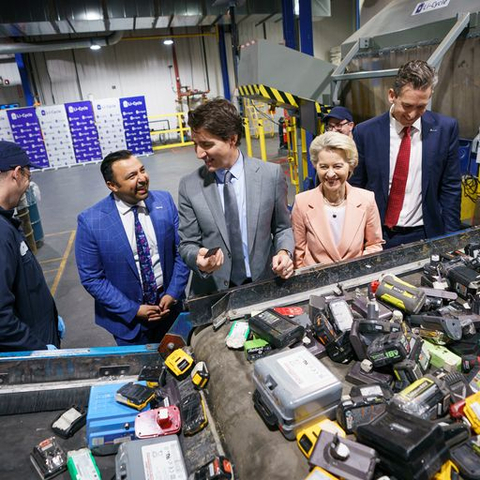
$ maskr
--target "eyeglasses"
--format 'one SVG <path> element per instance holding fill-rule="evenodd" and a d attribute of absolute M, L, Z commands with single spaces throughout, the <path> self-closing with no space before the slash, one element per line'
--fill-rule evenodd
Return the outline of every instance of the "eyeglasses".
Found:
<path fill-rule="evenodd" d="M 325 128 L 326 128 L 327 131 L 337 130 L 341 130 L 343 127 L 344 126 L 350 123 L 352 123 L 348 121 L 344 121 L 336 124 L 327 124 Z"/>

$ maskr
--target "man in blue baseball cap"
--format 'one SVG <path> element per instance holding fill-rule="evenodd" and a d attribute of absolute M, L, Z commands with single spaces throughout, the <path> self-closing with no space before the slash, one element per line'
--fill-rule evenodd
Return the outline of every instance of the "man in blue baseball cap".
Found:
<path fill-rule="evenodd" d="M 18 206 L 20 199 L 29 186 L 31 173 L 29 157 L 24 150 L 14 143 L 0 140 L 0 351 L 22 351 L 59 348 L 60 338 L 58 327 L 58 316 L 55 303 L 46 283 L 40 265 L 28 247 L 20 227 L 21 223 L 14 216 L 14 209 Z"/>
<path fill-rule="evenodd" d="M 336 131 L 352 137 L 352 132 L 355 125 L 353 120 L 353 116 L 348 108 L 341 106 L 335 106 L 324 118 L 326 131 Z"/>

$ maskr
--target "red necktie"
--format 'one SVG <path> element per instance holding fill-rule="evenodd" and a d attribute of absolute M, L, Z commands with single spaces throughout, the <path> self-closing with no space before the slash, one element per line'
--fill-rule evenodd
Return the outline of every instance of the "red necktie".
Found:
<path fill-rule="evenodd" d="M 404 134 L 400 146 L 395 167 L 392 183 L 388 200 L 387 209 L 385 219 L 385 225 L 389 228 L 391 228 L 397 224 L 404 201 L 406 185 L 408 176 L 409 165 L 411 146 L 411 141 L 410 132 L 411 128 L 410 126 L 403 129 Z"/>

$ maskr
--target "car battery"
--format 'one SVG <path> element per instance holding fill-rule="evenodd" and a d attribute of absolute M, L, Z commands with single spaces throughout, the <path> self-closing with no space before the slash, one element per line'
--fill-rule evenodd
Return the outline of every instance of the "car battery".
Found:
<path fill-rule="evenodd" d="M 176 435 L 169 435 L 167 436 L 142 440 L 138 440 L 121 444 L 115 459 L 116 480 L 152 480 L 156 479 L 167 480 L 187 480 L 187 472 L 180 444 L 179 439 Z"/>
<path fill-rule="evenodd" d="M 393 475 L 399 480 L 429 480 L 442 466 L 449 458 L 449 454 L 442 427 L 438 424 L 418 417 L 402 411 L 392 405 L 388 405 L 386 411 L 367 424 L 360 424 L 356 431 L 357 440 L 363 444 L 374 448 L 379 455 L 382 469 Z"/>
<path fill-rule="evenodd" d="M 128 441 L 135 438 L 135 430 L 134 425 L 135 419 L 138 414 L 138 410 L 119 403 L 114 399 L 119 388 L 126 384 L 116 383 L 111 384 L 97 385 L 91 387 L 86 425 L 86 429 L 88 448 L 90 448 L 94 454 L 105 455 L 116 453 L 121 442 Z M 147 406 L 144 411 L 151 407 Z"/>
<path fill-rule="evenodd" d="M 336 407 L 340 400 L 342 391 L 342 385 L 339 379 L 322 363 L 303 346 L 299 346 L 258 360 L 254 365 L 253 379 L 256 389 L 254 396 L 255 407 L 267 424 L 278 427 L 287 439 L 294 440 L 297 432 L 301 428 L 317 419 L 324 418 L 334 419 Z"/>

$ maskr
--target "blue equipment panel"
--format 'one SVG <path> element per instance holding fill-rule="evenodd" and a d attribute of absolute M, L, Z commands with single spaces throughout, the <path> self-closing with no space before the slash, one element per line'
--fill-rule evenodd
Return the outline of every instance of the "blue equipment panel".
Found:
<path fill-rule="evenodd" d="M 88 447 L 95 453 L 102 455 L 115 454 L 121 442 L 135 439 L 135 431 L 134 424 L 138 411 L 128 406 L 118 403 L 115 399 L 115 393 L 128 382 L 122 383 L 104 384 L 91 387 L 87 416 L 86 427 Z M 143 411 L 147 410 L 151 407 L 148 405 Z M 146 382 L 138 382 L 144 385 Z"/>

